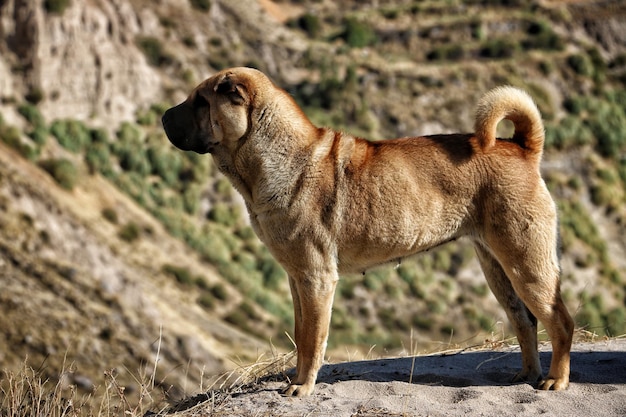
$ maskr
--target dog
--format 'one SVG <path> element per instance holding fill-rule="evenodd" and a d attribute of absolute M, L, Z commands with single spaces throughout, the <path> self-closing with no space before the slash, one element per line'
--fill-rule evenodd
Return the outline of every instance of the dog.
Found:
<path fill-rule="evenodd" d="M 370 267 L 396 261 L 463 236 L 472 241 L 487 282 L 511 321 L 521 348 L 522 368 L 513 381 L 529 381 L 544 390 L 563 390 L 569 385 L 570 355 L 574 324 L 560 296 L 560 268 L 557 253 L 557 210 L 539 171 L 544 141 L 543 125 L 539 111 L 529 94 L 508 85 L 488 92 L 477 105 L 474 134 L 437 135 L 372 142 L 333 130 L 314 126 L 287 92 L 279 88 L 262 72 L 249 68 L 233 68 L 219 72 L 198 85 L 184 102 L 166 111 L 161 119 L 168 139 L 179 149 L 211 154 L 219 168 L 244 198 L 254 231 L 287 272 L 293 300 L 297 354 L 296 374 L 283 393 L 288 396 L 306 396 L 312 393 L 325 353 L 334 294 L 339 274 L 361 272 Z M 537 345 L 537 319 L 543 323 L 550 338 L 553 350 L 549 373 L 543 380 Z M 511 139 L 496 139 L 496 125 L 505 118 L 513 122 L 516 131 Z"/>

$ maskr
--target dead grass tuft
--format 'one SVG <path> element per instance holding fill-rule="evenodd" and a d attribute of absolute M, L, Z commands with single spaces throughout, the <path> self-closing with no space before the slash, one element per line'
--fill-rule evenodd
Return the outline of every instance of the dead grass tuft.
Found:
<path fill-rule="evenodd" d="M 284 380 L 289 380 L 286 371 L 296 366 L 293 361 L 296 356 L 296 350 L 286 353 L 278 353 L 272 349 L 270 356 L 261 355 L 252 365 L 239 365 L 232 371 L 223 374 L 210 386 L 206 392 L 184 400 L 169 408 L 166 412 L 173 413 L 184 412 L 185 416 L 196 415 L 192 413 L 201 411 L 210 415 L 218 415 L 220 408 L 234 395 L 259 391 L 261 382 Z"/>
<path fill-rule="evenodd" d="M 85 395 L 79 394 L 76 385 L 69 383 L 69 376 L 77 371 L 72 365 L 64 366 L 55 383 L 44 375 L 43 366 L 36 370 L 25 361 L 17 371 L 3 371 L 0 377 L 0 416 L 7 417 L 111 417 L 117 416 L 138 417 L 149 415 L 151 409 L 164 409 L 165 400 L 156 396 L 154 381 L 142 372 L 142 377 L 136 377 L 137 384 L 140 388 L 139 392 L 132 395 L 128 394 L 125 387 L 117 381 L 115 370 L 105 371 L 103 385 L 94 387 L 92 391 Z"/>

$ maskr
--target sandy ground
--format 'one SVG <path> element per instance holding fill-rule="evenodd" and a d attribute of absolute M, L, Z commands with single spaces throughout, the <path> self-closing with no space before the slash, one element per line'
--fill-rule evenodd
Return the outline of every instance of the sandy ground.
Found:
<path fill-rule="evenodd" d="M 324 366 L 320 372 L 314 394 L 306 398 L 282 397 L 279 391 L 286 386 L 283 377 L 272 378 L 228 393 L 212 393 L 212 400 L 188 409 L 180 414 L 184 416 L 327 416 L 335 417 L 352 416 L 553 416 L 626 416 L 626 338 L 590 343 L 580 343 L 573 346 L 571 364 L 571 383 L 569 389 L 559 392 L 538 391 L 526 383 L 510 384 L 511 380 L 521 365 L 520 353 L 516 347 L 447 354 L 331 364 Z M 549 366 L 551 353 L 548 345 L 541 348 L 541 360 L 545 374 Z"/>

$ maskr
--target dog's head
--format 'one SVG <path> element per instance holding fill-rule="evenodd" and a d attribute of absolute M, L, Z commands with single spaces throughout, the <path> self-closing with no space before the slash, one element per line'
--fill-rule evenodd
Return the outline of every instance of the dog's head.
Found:
<path fill-rule="evenodd" d="M 264 91 L 269 86 L 274 87 L 267 77 L 259 71 L 249 68 L 232 68 L 218 73 L 198 85 L 184 102 L 166 111 L 162 118 L 163 127 L 169 140 L 179 149 L 194 151 L 200 153 L 215 152 L 218 147 L 225 147 L 228 152 L 249 133 L 251 121 L 251 110 L 258 107 L 255 102 L 258 91 Z"/>

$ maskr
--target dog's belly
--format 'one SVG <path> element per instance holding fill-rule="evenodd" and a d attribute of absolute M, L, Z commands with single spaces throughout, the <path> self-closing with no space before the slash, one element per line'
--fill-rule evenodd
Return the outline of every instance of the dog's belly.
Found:
<path fill-rule="evenodd" d="M 436 234 L 413 231 L 413 233 L 398 233 L 391 236 L 372 236 L 368 238 L 346 242 L 338 248 L 338 272 L 343 273 L 360 273 L 372 267 L 390 263 L 398 263 L 404 258 L 412 256 L 455 239 L 461 234 L 458 228 L 454 230 Z"/>

